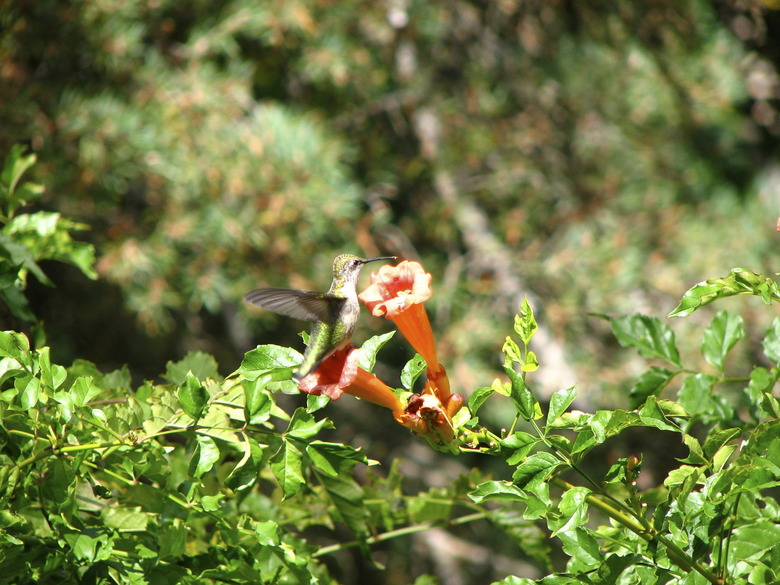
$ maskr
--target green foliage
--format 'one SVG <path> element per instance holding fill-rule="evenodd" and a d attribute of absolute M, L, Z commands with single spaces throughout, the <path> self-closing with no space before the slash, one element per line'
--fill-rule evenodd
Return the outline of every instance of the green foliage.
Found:
<path fill-rule="evenodd" d="M 22 210 L 43 194 L 43 186 L 28 182 L 21 182 L 26 171 L 35 164 L 36 158 L 35 154 L 26 154 L 22 145 L 13 147 L 4 162 L 0 177 L 0 298 L 15 317 L 27 321 L 36 321 L 23 292 L 26 287 L 28 274 L 33 274 L 42 284 L 53 285 L 38 263 L 43 260 L 55 260 L 73 264 L 89 277 L 95 278 L 94 261 L 94 247 L 90 244 L 74 241 L 71 237 L 71 231 L 87 229 L 87 226 L 62 218 L 59 213 L 41 211 L 27 212 Z"/>
<path fill-rule="evenodd" d="M 461 452 L 502 461 L 512 479 L 497 479 L 476 470 L 445 488 L 406 493 L 399 465 L 358 483 L 354 467 L 373 464 L 362 449 L 320 438 L 334 423 L 301 406 L 288 413 L 276 402 L 283 392 L 293 391 L 289 378 L 301 355 L 281 346 L 261 346 L 247 353 L 238 372 L 221 379 L 210 356 L 198 351 L 168 365 L 164 384 L 145 383 L 131 390 L 126 370 L 103 374 L 83 360 L 66 367 L 50 362 L 48 347 L 33 349 L 26 336 L 10 331 L 0 333 L 0 510 L 0 570 L 16 583 L 105 581 L 118 583 L 203 582 L 228 578 L 235 583 L 334 583 L 321 558 L 356 545 L 368 556 L 377 545 L 437 526 L 459 527 L 485 519 L 547 577 L 508 577 L 496 583 L 675 583 L 776 584 L 780 534 L 780 507 L 774 496 L 780 484 L 780 403 L 772 391 L 778 379 L 778 320 L 768 329 L 763 346 L 773 367 L 757 367 L 742 377 L 726 374 L 728 355 L 745 335 L 740 317 L 721 311 L 704 330 L 701 352 L 714 369 L 710 372 L 685 368 L 672 331 L 657 319 L 639 315 L 608 319 L 620 343 L 673 369 L 653 366 L 638 379 L 634 408 L 585 412 L 571 408 L 578 400 L 574 388 L 559 390 L 544 405 L 535 397 L 529 377 L 538 365 L 530 349 L 538 324 L 525 300 L 504 348 L 506 381 L 475 390 L 469 403 L 472 417 L 457 439 Z M 596 449 L 638 428 L 674 433 L 689 452 L 657 485 L 641 488 L 642 453 L 619 458 L 598 476 L 583 470 Z M 507 401 L 516 412 L 514 424 L 496 435 L 473 416 L 489 400 Z M 353 536 L 345 541 L 332 532 L 331 545 L 314 545 L 313 527 L 332 531 L 343 525 Z M 406 368 L 405 383 L 410 388 L 422 364 L 418 355 Z M 563 568 L 553 561 L 549 538 L 556 540 L 567 560 Z M 385 334 L 366 343 L 369 362 L 389 337 Z M 722 385 L 740 385 L 738 392 L 720 392 Z M 675 392 L 668 383 L 679 376 L 683 380 Z"/>

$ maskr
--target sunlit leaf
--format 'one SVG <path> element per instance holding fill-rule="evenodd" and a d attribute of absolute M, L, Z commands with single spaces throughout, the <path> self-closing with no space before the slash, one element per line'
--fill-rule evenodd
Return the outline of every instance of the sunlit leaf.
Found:
<path fill-rule="evenodd" d="M 209 397 L 208 391 L 192 373 L 188 371 L 183 382 L 179 388 L 177 394 L 183 410 L 188 415 L 196 421 L 201 417 L 208 403 Z"/>
<path fill-rule="evenodd" d="M 554 455 L 547 452 L 539 452 L 528 456 L 516 469 L 512 476 L 514 484 L 523 489 L 531 489 L 536 485 L 549 479 L 556 469 L 564 463 Z"/>
<path fill-rule="evenodd" d="M 555 392 L 550 398 L 550 402 L 547 417 L 547 425 L 554 421 L 566 411 L 576 397 L 576 391 L 574 387 L 560 390 Z"/>
<path fill-rule="evenodd" d="M 212 469 L 215 463 L 219 460 L 220 452 L 216 442 L 209 436 L 198 434 L 197 439 L 196 448 L 190 461 L 189 470 L 190 475 L 195 478 L 200 478 Z"/>
<path fill-rule="evenodd" d="M 318 434 L 322 429 L 333 428 L 333 423 L 327 419 L 317 420 L 303 408 L 299 408 L 295 410 L 292 418 L 289 423 L 286 436 L 302 440 L 307 440 L 312 438 Z"/>
<path fill-rule="evenodd" d="M 761 297 L 764 302 L 768 304 L 773 301 L 780 301 L 780 290 L 776 282 L 772 278 L 739 268 L 734 268 L 729 275 L 723 278 L 714 278 L 699 283 L 687 291 L 676 308 L 670 313 L 669 317 L 686 317 L 701 307 L 720 299 L 741 294 L 749 294 Z"/>
<path fill-rule="evenodd" d="M 299 448 L 289 441 L 284 441 L 279 451 L 270 458 L 270 469 L 276 477 L 282 490 L 282 494 L 285 499 L 293 496 L 301 490 L 305 481 L 303 476 L 302 461 L 302 454 Z"/>
<path fill-rule="evenodd" d="M 378 352 L 394 335 L 396 331 L 390 331 L 390 332 L 370 338 L 362 344 L 358 359 L 358 366 L 368 371 L 372 371 L 376 362 L 376 356 Z"/>
<path fill-rule="evenodd" d="M 252 379 L 264 374 L 269 374 L 273 380 L 281 380 L 290 379 L 293 371 L 302 361 L 302 355 L 292 348 L 274 345 L 263 345 L 246 353 L 238 371 L 248 378 Z"/>
<path fill-rule="evenodd" d="M 173 384 L 182 385 L 190 372 L 199 380 L 204 380 L 207 378 L 219 378 L 219 374 L 217 364 L 214 357 L 204 352 L 195 350 L 188 353 L 183 359 L 176 362 L 169 361 L 166 365 L 166 372 L 162 377 Z"/>
<path fill-rule="evenodd" d="M 689 414 L 693 415 L 710 412 L 714 409 L 712 393 L 715 384 L 718 380 L 714 377 L 700 372 L 686 377 L 679 392 L 679 399 L 680 403 Z"/>
<path fill-rule="evenodd" d="M 519 312 L 515 317 L 514 322 L 514 329 L 524 344 L 528 345 L 535 334 L 538 328 L 532 307 L 528 301 L 527 297 L 524 297 Z"/>
<path fill-rule="evenodd" d="M 514 402 L 518 412 L 525 420 L 533 420 L 543 417 L 540 405 L 530 390 L 526 385 L 521 374 L 517 373 L 511 366 L 505 366 L 504 369 L 511 381 L 511 397 Z"/>
<path fill-rule="evenodd" d="M 468 404 L 468 408 L 472 414 L 476 415 L 476 414 L 479 409 L 488 399 L 495 392 L 494 388 L 483 386 L 474 390 L 469 397 Z"/>
<path fill-rule="evenodd" d="M 230 488 L 236 491 L 242 491 L 251 488 L 257 481 L 261 468 L 265 453 L 265 447 L 260 445 L 255 439 L 248 437 L 244 445 L 244 453 L 225 481 Z"/>
<path fill-rule="evenodd" d="M 506 499 L 516 501 L 523 501 L 527 498 L 522 489 L 510 482 L 502 481 L 488 481 L 480 484 L 467 495 L 476 503 L 481 503 L 489 500 Z"/>
<path fill-rule="evenodd" d="M 401 372 L 400 378 L 402 386 L 409 391 L 413 391 L 415 382 L 423 373 L 427 367 L 427 364 L 424 358 L 420 354 L 415 354 L 415 356 L 405 364 Z"/>
<path fill-rule="evenodd" d="M 327 475 L 334 477 L 346 472 L 350 469 L 357 463 L 368 463 L 367 459 L 363 451 L 350 446 L 336 443 L 332 443 L 321 441 L 313 441 L 306 446 L 306 453 L 311 460 L 313 465 Z"/>

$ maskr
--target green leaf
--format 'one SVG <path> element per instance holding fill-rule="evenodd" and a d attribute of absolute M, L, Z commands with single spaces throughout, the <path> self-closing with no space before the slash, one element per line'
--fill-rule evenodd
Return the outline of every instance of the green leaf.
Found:
<path fill-rule="evenodd" d="M 714 386 L 718 379 L 712 376 L 701 373 L 685 377 L 683 385 L 679 392 L 679 399 L 680 403 L 690 415 L 694 415 L 712 412 L 714 410 L 712 393 Z"/>
<path fill-rule="evenodd" d="M 624 316 L 609 320 L 613 333 L 621 346 L 636 349 L 641 356 L 649 358 L 662 359 L 680 368 L 681 366 L 679 354 L 675 342 L 675 336 L 669 327 L 665 326 L 656 318 L 638 314 L 631 316 Z"/>
<path fill-rule="evenodd" d="M 77 407 L 83 407 L 102 391 L 97 387 L 91 377 L 79 377 L 71 387 L 69 393 L 73 400 L 74 405 Z"/>
<path fill-rule="evenodd" d="M 26 366 L 32 366 L 32 356 L 30 350 L 29 340 L 24 334 L 11 331 L 0 331 L 0 357 L 10 357 L 14 359 L 19 363 Z"/>
<path fill-rule="evenodd" d="M 357 463 L 363 463 L 367 465 L 368 461 L 362 450 L 347 445 L 320 441 L 313 441 L 306 446 L 306 453 L 311 460 L 313 465 L 327 475 L 334 477 L 346 472 L 350 469 Z"/>
<path fill-rule="evenodd" d="M 742 317 L 726 311 L 721 311 L 714 318 L 704 333 L 704 337 L 701 348 L 702 356 L 722 373 L 723 371 L 725 357 L 738 341 L 745 336 Z"/>
<path fill-rule="evenodd" d="M 518 487 L 511 482 L 503 481 L 487 481 L 480 484 L 467 495 L 476 503 L 479 504 L 489 501 L 496 500 L 526 501 L 526 494 Z"/>
<path fill-rule="evenodd" d="M 769 304 L 773 301 L 780 301 L 780 291 L 776 282 L 768 277 L 735 267 L 727 277 L 710 279 L 699 283 L 687 291 L 681 300 L 680 304 L 670 313 L 669 317 L 685 317 L 702 307 L 719 299 L 741 294 L 749 294 L 761 297 L 765 303 Z"/>
<path fill-rule="evenodd" d="M 503 345 L 502 351 L 508 363 L 523 364 L 524 362 L 521 351 L 517 343 L 508 336 L 507 336 Z"/>
<path fill-rule="evenodd" d="M 568 408 L 576 397 L 576 391 L 574 387 L 560 390 L 556 392 L 551 396 L 547 418 L 547 424 L 550 424 L 561 416 Z"/>
<path fill-rule="evenodd" d="M 274 345 L 263 345 L 246 353 L 239 368 L 238 372 L 250 379 L 254 379 L 263 374 L 270 374 L 273 380 L 290 380 L 293 370 L 302 362 L 303 356 L 292 348 Z"/>
<path fill-rule="evenodd" d="M 261 546 L 270 547 L 279 546 L 280 542 L 279 531 L 279 527 L 278 523 L 271 520 L 258 522 L 255 526 L 255 534 L 257 541 Z"/>
<path fill-rule="evenodd" d="M 420 377 L 427 367 L 427 364 L 424 358 L 420 354 L 415 354 L 415 356 L 404 365 L 400 377 L 401 383 L 404 388 L 410 391 L 413 391 L 416 380 Z"/>
<path fill-rule="evenodd" d="M 302 466 L 302 452 L 290 441 L 284 440 L 278 452 L 273 455 L 269 461 L 271 470 L 277 479 L 282 490 L 283 500 L 295 495 L 303 488 L 304 480 Z"/>
<path fill-rule="evenodd" d="M 509 576 L 501 580 L 493 582 L 491 585 L 536 585 L 537 581 L 531 579 L 518 577 L 514 576 Z"/>
<path fill-rule="evenodd" d="M 642 422 L 650 426 L 663 430 L 680 432 L 680 428 L 667 419 L 667 413 L 679 416 L 684 416 L 687 414 L 682 407 L 676 408 L 671 407 L 672 403 L 668 401 L 660 401 L 651 395 L 638 413 Z"/>
<path fill-rule="evenodd" d="M 560 521 L 552 523 L 559 526 L 553 530 L 552 536 L 556 536 L 560 532 L 570 532 L 583 525 L 588 521 L 588 509 L 587 498 L 591 492 L 586 487 L 573 487 L 564 492 L 559 505 Z"/>
<path fill-rule="evenodd" d="M 590 532 L 586 528 L 578 527 L 570 531 L 562 531 L 557 534 L 562 543 L 564 552 L 570 557 L 569 564 L 569 569 L 573 572 L 585 572 L 597 569 L 603 563 L 603 554 L 596 540 Z"/>
<path fill-rule="evenodd" d="M 541 440 L 528 433 L 522 432 L 516 432 L 501 440 L 500 444 L 501 452 L 509 465 L 516 465 L 520 463 Z"/>
<path fill-rule="evenodd" d="M 4 204 L 4 211 L 6 218 L 11 216 L 17 208 L 28 203 L 43 192 L 43 188 L 37 185 L 33 185 L 28 183 L 19 188 L 19 182 L 24 172 L 36 163 L 36 153 L 25 154 L 26 147 L 18 144 L 11 147 L 10 153 L 6 156 L 0 176 L 0 199 Z"/>
<path fill-rule="evenodd" d="M 190 461 L 189 470 L 190 476 L 198 479 L 211 470 L 214 465 L 219 459 L 220 453 L 215 441 L 207 435 L 197 434 L 197 443 L 195 451 Z"/>
<path fill-rule="evenodd" d="M 433 492 L 424 492 L 418 495 L 408 498 L 406 502 L 409 521 L 413 523 L 432 522 L 440 522 L 449 520 L 451 518 L 454 506 L 454 501 L 444 495 Z"/>
<path fill-rule="evenodd" d="M 652 366 L 649 370 L 640 375 L 634 383 L 630 390 L 629 395 L 631 399 L 630 403 L 632 408 L 636 408 L 645 402 L 648 396 L 657 395 L 665 388 L 677 372 L 673 372 L 668 369 Z"/>
<path fill-rule="evenodd" d="M 521 367 L 521 371 L 526 372 L 531 372 L 536 371 L 539 367 L 539 363 L 536 354 L 532 351 L 528 351 L 525 356 L 525 360 Z"/>
<path fill-rule="evenodd" d="M 183 383 L 179 388 L 177 394 L 183 410 L 185 413 L 196 421 L 201 417 L 209 401 L 209 393 L 196 377 L 191 372 L 187 372 L 186 376 Z"/>
<path fill-rule="evenodd" d="M 361 487 L 350 477 L 341 476 L 333 477 L 320 474 L 319 479 L 329 497 L 337 514 L 331 513 L 335 520 L 340 520 L 356 535 L 362 538 L 368 535 L 368 510 L 364 502 L 364 493 Z"/>
<path fill-rule="evenodd" d="M 371 372 L 375 365 L 377 352 L 394 336 L 395 331 L 390 331 L 390 332 L 370 338 L 361 346 L 358 361 L 358 366 L 370 372 Z"/>
<path fill-rule="evenodd" d="M 780 525 L 770 520 L 758 520 L 737 528 L 732 533 L 731 545 L 734 556 L 741 561 L 745 562 L 753 559 L 758 560 L 767 551 L 775 547 L 780 539 Z"/>
<path fill-rule="evenodd" d="M 56 459 L 49 465 L 45 475 L 46 481 L 41 483 L 40 489 L 45 499 L 49 500 L 55 504 L 55 509 L 69 501 L 73 497 L 76 486 L 76 475 L 72 466 L 67 462 L 61 459 Z"/>
<path fill-rule="evenodd" d="M 519 312 L 514 319 L 514 330 L 526 346 L 528 345 L 536 332 L 538 327 L 532 308 L 526 296 L 524 297 Z"/>
<path fill-rule="evenodd" d="M 521 374 L 517 373 L 511 366 L 505 366 L 504 369 L 511 381 L 511 397 L 514 402 L 518 412 L 523 419 L 528 421 L 540 418 L 543 416 L 538 402 L 526 385 Z"/>
<path fill-rule="evenodd" d="M 188 529 L 181 518 L 174 518 L 171 523 L 163 526 L 159 529 L 158 536 L 158 555 L 159 559 L 166 559 L 170 560 L 182 557 L 186 551 L 186 545 Z"/>
<path fill-rule="evenodd" d="M 176 362 L 169 361 L 166 365 L 166 372 L 162 377 L 166 380 L 177 385 L 182 385 L 190 372 L 199 380 L 204 380 L 208 378 L 219 379 L 219 375 L 217 363 L 213 356 L 201 351 L 196 350 L 190 352 L 182 359 Z"/>
<path fill-rule="evenodd" d="M 89 564 L 104 560 L 110 556 L 108 536 L 104 534 L 95 536 L 90 535 L 84 532 L 68 533 L 63 538 L 68 544 L 75 559 L 81 562 Z"/>
<path fill-rule="evenodd" d="M 239 492 L 251 488 L 256 483 L 266 451 L 265 447 L 260 445 L 257 441 L 248 436 L 244 444 L 244 452 L 242 458 L 236 465 L 225 480 L 226 485 L 236 492 Z"/>
<path fill-rule="evenodd" d="M 30 307 L 26 297 L 22 291 L 15 285 L 11 285 L 0 290 L 0 298 L 8 308 L 14 316 L 24 321 L 31 322 L 35 322 L 36 318 Z"/>
<path fill-rule="evenodd" d="M 479 409 L 495 391 L 493 387 L 479 387 L 473 391 L 468 401 L 468 408 L 472 415 L 475 415 Z"/>
<path fill-rule="evenodd" d="M 330 420 L 326 419 L 317 420 L 303 408 L 298 407 L 295 411 L 292 418 L 289 423 L 285 435 L 289 437 L 305 441 L 314 437 L 324 428 L 333 428 L 333 424 Z"/>
<path fill-rule="evenodd" d="M 271 381 L 271 375 L 262 375 L 253 380 L 249 379 L 242 380 L 242 386 L 244 390 L 245 400 L 244 412 L 247 423 L 255 425 L 261 424 L 269 419 L 271 415 L 271 411 L 274 403 L 270 394 L 266 389 L 267 384 Z"/>
<path fill-rule="evenodd" d="M 773 363 L 780 365 L 780 318 L 776 317 L 766 332 L 762 345 L 764 353 Z"/>
<path fill-rule="evenodd" d="M 550 477 L 558 467 L 562 466 L 564 463 L 552 454 L 547 452 L 539 452 L 531 455 L 524 460 L 516 469 L 512 477 L 514 484 L 521 488 L 528 490 L 550 478 Z"/>

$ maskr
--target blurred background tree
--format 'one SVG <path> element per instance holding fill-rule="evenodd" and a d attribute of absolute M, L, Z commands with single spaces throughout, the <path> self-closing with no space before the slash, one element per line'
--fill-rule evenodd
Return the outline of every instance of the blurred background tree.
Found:
<path fill-rule="evenodd" d="M 97 246 L 99 282 L 86 281 L 74 268 L 50 267 L 57 289 L 31 288 L 34 309 L 43 318 L 56 361 L 87 358 L 108 369 L 127 363 L 136 377 L 154 377 L 191 348 L 213 352 L 226 374 L 257 341 L 296 345 L 302 324 L 243 307 L 242 293 L 259 286 L 328 287 L 332 257 L 341 252 L 419 258 L 434 276 L 433 315 L 442 356 L 461 393 L 490 382 L 499 370 L 501 340 L 524 293 L 532 299 L 546 328 L 538 378 L 549 392 L 577 382 L 581 398 L 592 404 L 624 404 L 624 379 L 632 373 L 604 323 L 588 314 L 644 311 L 664 316 L 693 282 L 727 273 L 734 265 L 774 273 L 779 202 L 780 86 L 780 13 L 770 0 L 670 0 L 573 3 L 568 1 L 294 0 L 177 2 L 173 0 L 13 0 L 0 9 L 0 152 L 24 142 L 40 155 L 34 179 L 48 188 L 40 205 L 92 226 L 88 238 Z M 343 435 L 373 446 L 372 458 L 394 447 L 367 417 L 348 418 L 348 406 L 333 411 Z M 400 365 L 410 355 L 398 339 L 381 356 Z M 356 342 L 387 325 L 366 316 Z M 452 476 L 437 470 L 419 480 L 433 485 Z"/>

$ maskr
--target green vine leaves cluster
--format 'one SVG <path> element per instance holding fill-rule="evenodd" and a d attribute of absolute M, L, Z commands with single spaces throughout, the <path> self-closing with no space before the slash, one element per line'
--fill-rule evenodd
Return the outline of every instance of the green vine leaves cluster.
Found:
<path fill-rule="evenodd" d="M 97 278 L 93 266 L 95 258 L 93 245 L 87 243 L 74 241 L 69 232 L 87 229 L 87 226 L 64 218 L 58 213 L 45 211 L 25 212 L 24 208 L 39 198 L 44 190 L 42 186 L 23 180 L 23 174 L 37 162 L 35 154 L 27 154 L 22 146 L 13 147 L 4 162 L 0 175 L 0 299 L 16 318 L 33 323 L 36 319 L 23 292 L 26 287 L 28 274 L 32 274 L 40 282 L 47 285 L 53 285 L 39 265 L 40 260 L 55 260 L 73 264 L 90 278 Z"/>
<path fill-rule="evenodd" d="M 534 566 L 538 576 L 507 576 L 498 585 L 564 584 L 767 585 L 780 582 L 780 507 L 775 497 L 780 483 L 780 404 L 774 393 L 780 371 L 780 318 L 765 332 L 755 367 L 736 376 L 727 357 L 747 337 L 742 317 L 727 310 L 716 313 L 704 330 L 700 351 L 709 366 L 705 372 L 686 366 L 672 329 L 657 318 L 641 315 L 606 318 L 618 342 L 651 362 L 627 390 L 626 409 L 578 411 L 575 388 L 561 389 L 543 403 L 533 391 L 533 374 L 541 365 L 533 350 L 537 319 L 526 300 L 503 347 L 503 377 L 472 392 L 443 457 L 465 456 L 499 463 L 495 476 L 476 469 L 443 488 L 407 493 L 399 463 L 374 474 L 372 455 L 348 444 L 323 440 L 323 432 L 334 425 L 323 413 L 340 406 L 314 395 L 289 413 L 278 397 L 297 392 L 290 374 L 302 357 L 290 348 L 264 344 L 246 354 L 238 371 L 223 378 L 213 357 L 198 351 L 168 365 L 159 382 L 135 383 L 127 367 L 107 373 L 80 359 L 68 366 L 52 362 L 51 349 L 16 331 L 0 331 L 0 574 L 11 583 L 102 583 L 121 584 L 202 583 L 337 584 L 325 558 L 356 546 L 368 557 L 382 543 L 435 527 L 455 529 L 481 520 L 506 537 L 516 555 Z M 2 172 L 0 289 L 7 304 L 23 315 L 23 304 L 12 305 L 41 257 L 73 262 L 91 276 L 91 249 L 70 241 L 67 229 L 78 227 L 58 217 L 50 233 L 46 215 L 21 213 L 37 189 L 19 182 L 32 160 L 17 149 Z M 643 451 L 620 457 L 599 472 L 597 449 L 638 428 L 671 434 L 688 450 L 654 486 L 641 487 Z M 700 283 L 687 292 L 672 316 L 685 316 L 706 305 L 737 294 L 754 294 L 770 305 L 780 299 L 775 279 L 737 268 L 728 276 Z M 508 429 L 493 429 L 479 418 L 488 400 L 509 406 L 515 417 Z M 24 217 L 50 238 L 51 248 L 37 248 L 16 218 Z M 410 390 L 425 366 L 416 355 L 404 369 L 402 394 Z M 370 369 L 388 335 L 364 343 L 364 365 Z M 419 583 L 434 582 L 434 577 L 419 576 Z"/>
<path fill-rule="evenodd" d="M 684 368 L 672 330 L 656 318 L 641 315 L 607 318 L 618 343 L 664 366 L 652 366 L 636 379 L 629 393 L 634 410 L 603 410 L 591 414 L 568 409 L 576 397 L 573 389 L 560 390 L 551 397 L 544 415 L 526 382 L 526 373 L 538 366 L 527 344 L 536 324 L 526 302 L 514 326 L 521 344 L 508 339 L 504 346 L 505 366 L 510 381 L 476 391 L 469 405 L 474 413 L 490 393 L 498 392 L 511 398 L 518 414 L 514 424 L 487 452 L 504 458 L 515 469 L 511 481 L 485 481 L 469 494 L 475 502 L 508 501 L 523 507 L 525 519 L 545 521 L 550 534 L 558 538 L 569 559 L 566 571 L 536 581 L 511 577 L 501 581 L 502 585 L 577 583 L 699 583 L 766 584 L 779 582 L 780 538 L 780 510 L 774 495 L 780 480 L 778 398 L 772 393 L 778 378 L 780 319 L 776 319 L 765 333 L 762 358 L 773 367 L 755 366 L 747 376 L 733 377 L 725 373 L 726 356 L 745 335 L 742 317 L 725 310 L 716 314 L 704 332 L 700 353 L 715 370 L 715 375 Z M 641 453 L 616 460 L 602 478 L 591 477 L 584 469 L 588 452 L 632 427 L 648 427 L 677 434 L 689 453 L 658 487 L 641 492 L 635 483 L 641 468 Z M 779 300 L 777 283 L 771 278 L 736 268 L 726 277 L 705 281 L 690 289 L 670 316 L 686 316 L 704 305 L 737 294 L 753 294 L 768 303 Z M 718 392 L 722 384 L 742 384 L 739 394 Z M 674 379 L 681 378 L 675 400 L 667 399 Z M 561 479 L 563 471 L 578 479 L 578 486 Z"/>

